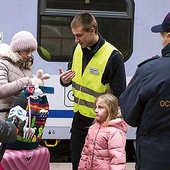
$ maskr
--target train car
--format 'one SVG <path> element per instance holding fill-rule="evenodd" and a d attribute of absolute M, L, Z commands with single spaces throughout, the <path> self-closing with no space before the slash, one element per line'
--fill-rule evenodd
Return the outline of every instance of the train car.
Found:
<path fill-rule="evenodd" d="M 45 81 L 45 86 L 54 86 L 54 94 L 47 94 L 50 105 L 50 110 L 43 136 L 43 140 L 48 147 L 52 147 L 57 146 L 65 140 L 68 145 L 70 136 L 70 130 L 73 114 L 73 99 L 71 87 L 64 88 L 60 85 L 58 68 L 66 70 L 69 59 L 72 52 L 72 49 L 75 44 L 73 36 L 70 27 L 70 23 L 75 14 L 84 11 L 92 13 L 97 19 L 99 26 L 99 31 L 105 39 L 118 48 L 123 53 L 126 70 L 127 79 L 127 83 L 133 75 L 139 63 L 148 58 L 160 53 L 161 47 L 160 35 L 151 33 L 150 28 L 154 25 L 162 22 L 162 19 L 169 11 L 170 0 L 166 0 L 162 1 L 158 0 L 141 0 L 143 1 L 135 0 L 37 0 L 39 1 L 31 0 L 27 1 L 19 0 L 0 0 L 0 43 L 10 43 L 12 37 L 17 31 L 26 30 L 32 32 L 38 41 L 38 49 L 33 54 L 35 58 L 33 71 L 34 75 L 38 69 L 42 69 L 51 75 L 50 79 Z M 127 135 L 127 140 L 135 140 L 135 128 L 130 128 Z"/>

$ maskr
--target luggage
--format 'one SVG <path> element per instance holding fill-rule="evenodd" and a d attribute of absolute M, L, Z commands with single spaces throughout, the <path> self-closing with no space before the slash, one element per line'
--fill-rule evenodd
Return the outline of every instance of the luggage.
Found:
<path fill-rule="evenodd" d="M 0 165 L 0 170 L 3 170 L 1 163 Z"/>
<path fill-rule="evenodd" d="M 50 163 L 49 165 L 50 159 L 50 154 L 47 148 L 43 146 L 39 145 L 36 149 L 24 150 L 20 150 L 6 149 L 6 150 L 1 161 L 1 164 L 3 168 L 3 170 L 50 170 Z"/>

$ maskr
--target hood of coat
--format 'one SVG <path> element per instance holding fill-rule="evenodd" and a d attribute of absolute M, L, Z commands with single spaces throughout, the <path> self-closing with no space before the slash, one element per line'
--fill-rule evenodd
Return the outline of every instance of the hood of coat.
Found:
<path fill-rule="evenodd" d="M 23 58 L 20 56 L 18 52 L 16 52 L 14 53 L 11 48 L 8 44 L 2 43 L 4 44 L 0 44 L 0 61 L 1 59 L 3 60 L 7 60 L 17 64 L 20 65 L 24 62 Z"/>
<path fill-rule="evenodd" d="M 108 126 L 112 126 L 117 128 L 120 129 L 126 133 L 127 133 L 128 129 L 129 129 L 129 125 L 121 118 L 117 118 L 115 119 L 114 119 L 108 122 Z"/>

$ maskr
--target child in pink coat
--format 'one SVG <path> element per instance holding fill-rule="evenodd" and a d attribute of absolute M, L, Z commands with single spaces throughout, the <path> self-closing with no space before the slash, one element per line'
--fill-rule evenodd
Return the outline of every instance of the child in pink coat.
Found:
<path fill-rule="evenodd" d="M 105 94 L 100 96 L 99 96 L 95 102 L 95 113 L 96 115 L 95 122 L 89 129 L 82 152 L 81 157 L 79 164 L 78 170 L 125 170 L 126 162 L 126 154 L 125 150 L 126 140 L 126 133 L 128 129 L 128 126 L 122 118 L 117 118 L 118 112 L 118 101 L 116 97 L 110 94 Z"/>

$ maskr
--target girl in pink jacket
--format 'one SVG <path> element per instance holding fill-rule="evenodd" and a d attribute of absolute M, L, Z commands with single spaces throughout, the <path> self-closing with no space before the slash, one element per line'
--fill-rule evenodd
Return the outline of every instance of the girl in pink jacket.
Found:
<path fill-rule="evenodd" d="M 78 170 L 125 170 L 126 162 L 126 154 L 125 150 L 126 140 L 126 133 L 128 129 L 128 126 L 122 118 L 117 118 L 118 112 L 118 101 L 116 97 L 110 94 L 105 94 L 100 96 L 99 96 L 95 102 L 95 113 L 96 115 L 95 122 L 89 129 L 82 152 L 81 157 L 79 164 Z"/>

